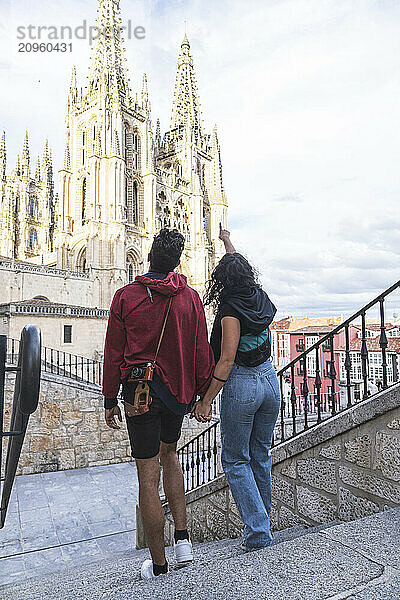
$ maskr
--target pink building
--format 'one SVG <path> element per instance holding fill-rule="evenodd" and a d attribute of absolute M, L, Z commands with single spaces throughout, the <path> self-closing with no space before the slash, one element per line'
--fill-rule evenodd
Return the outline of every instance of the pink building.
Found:
<path fill-rule="evenodd" d="M 321 386 L 320 390 L 321 404 L 321 412 L 332 411 L 332 392 L 334 392 L 335 407 L 339 410 L 340 394 L 339 382 L 340 384 L 339 357 L 335 350 L 345 345 L 345 333 L 343 329 L 318 347 L 318 358 Z M 290 362 L 336 328 L 334 325 L 309 326 L 290 332 Z M 317 398 L 315 385 L 317 366 L 317 351 L 313 350 L 306 357 L 306 376 L 308 388 L 308 412 L 317 412 L 316 402 Z M 286 380 L 289 384 L 290 392 L 292 381 L 292 372 L 294 375 L 294 386 L 296 397 L 297 410 L 304 408 L 304 401 L 303 387 L 304 383 L 304 360 L 295 364 L 294 369 L 289 369 L 286 374 Z M 356 336 L 356 329 L 351 326 L 348 331 L 350 340 Z M 335 378 L 330 377 L 332 372 L 331 367 L 333 361 Z M 333 352 L 332 349 L 332 338 L 333 340 Z"/>

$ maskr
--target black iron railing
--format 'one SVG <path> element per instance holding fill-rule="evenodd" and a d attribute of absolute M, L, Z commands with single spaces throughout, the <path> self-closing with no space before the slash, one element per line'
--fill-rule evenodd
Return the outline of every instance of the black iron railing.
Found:
<path fill-rule="evenodd" d="M 365 399 L 375 391 L 380 391 L 400 381 L 400 375 L 397 368 L 398 357 L 389 365 L 387 360 L 389 351 L 388 347 L 387 324 L 385 316 L 385 302 L 388 296 L 400 290 L 400 280 L 385 291 L 308 348 L 277 373 L 280 383 L 282 404 L 281 409 L 280 424 L 275 436 L 275 445 L 284 441 Z M 378 309 L 378 322 L 372 325 L 376 333 L 376 338 L 367 337 L 367 330 L 371 330 L 371 324 L 367 322 L 367 311 Z M 379 378 L 370 374 L 369 356 L 370 352 L 379 353 Z M 361 362 L 361 368 L 359 374 L 355 372 L 355 366 Z M 399 355 L 399 348 L 392 353 Z"/>
<path fill-rule="evenodd" d="M 213 480 L 219 475 L 219 450 L 220 446 L 219 439 L 219 422 L 217 421 L 188 442 L 178 450 L 178 457 L 183 471 L 185 483 L 185 490 L 187 492 Z"/>
<path fill-rule="evenodd" d="M 102 379 L 102 363 L 94 359 L 71 354 L 67 352 L 46 347 L 42 347 L 41 353 L 42 371 L 46 373 L 63 376 L 85 383 L 91 383 L 101 385 Z M 13 366 L 18 359 L 19 347 L 20 341 L 8 337 L 7 342 L 7 362 Z"/>
<path fill-rule="evenodd" d="M 6 336 L 0 336 L 0 481 L 3 482 L 1 498 L 0 519 L 0 529 L 4 526 L 6 515 L 23 443 L 30 416 L 37 408 L 39 396 L 41 369 L 41 340 L 40 331 L 34 326 L 28 325 L 23 329 L 19 346 L 18 359 L 15 366 L 6 366 L 7 352 L 7 340 Z M 16 374 L 12 410 L 9 431 L 4 431 L 4 409 L 5 373 L 14 370 Z M 8 445 L 4 473 L 4 477 L 1 477 L 2 467 L 3 442 L 4 438 L 8 438 Z"/>
<path fill-rule="evenodd" d="M 373 351 L 379 351 L 382 376 L 380 384 L 375 386 L 378 391 L 389 387 L 400 381 L 400 374 L 397 368 L 400 345 L 400 338 L 396 357 L 390 369 L 388 362 L 389 347 L 385 314 L 385 301 L 387 297 L 400 289 L 400 280 L 392 286 L 324 336 L 289 363 L 277 373 L 280 383 L 281 393 L 281 406 L 280 417 L 275 429 L 273 443 L 276 446 L 363 400 L 373 393 L 369 386 L 373 379 L 369 372 L 369 353 L 367 331 L 369 327 L 366 316 L 368 311 L 377 307 L 379 316 L 379 327 L 376 323 L 378 342 L 373 347 Z M 219 433 L 219 422 L 214 422 L 211 426 L 177 450 L 184 474 L 186 491 L 189 491 L 216 478 L 220 474 L 219 463 L 220 446 Z M 353 368 L 361 363 L 360 376 L 355 376 Z M 357 338 L 359 342 L 353 350 L 352 345 Z M 212 416 L 218 416 L 218 411 L 214 411 Z M 341 353 L 344 360 L 338 359 Z M 341 337 L 339 344 L 337 336 Z"/>

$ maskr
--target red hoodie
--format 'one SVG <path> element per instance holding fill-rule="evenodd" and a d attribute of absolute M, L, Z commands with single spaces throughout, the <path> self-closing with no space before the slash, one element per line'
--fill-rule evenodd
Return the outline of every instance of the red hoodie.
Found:
<path fill-rule="evenodd" d="M 127 377 L 132 366 L 153 361 L 163 322 L 168 298 L 173 296 L 171 307 L 156 365 L 156 372 L 179 403 L 188 405 L 196 395 L 203 396 L 208 388 L 214 370 L 214 360 L 212 351 L 208 341 L 206 320 L 203 305 L 197 292 L 188 286 L 186 277 L 171 271 L 164 280 L 156 280 L 143 276 L 138 276 L 135 281 L 118 290 L 115 294 L 111 305 L 105 343 L 103 379 L 103 393 L 106 398 L 115 398 L 118 393 L 121 381 Z"/>

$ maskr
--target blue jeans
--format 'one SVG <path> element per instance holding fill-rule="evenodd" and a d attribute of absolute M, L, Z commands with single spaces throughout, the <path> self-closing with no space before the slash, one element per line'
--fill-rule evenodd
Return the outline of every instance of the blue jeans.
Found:
<path fill-rule="evenodd" d="M 270 529 L 269 515 L 271 510 L 271 447 L 273 432 L 280 408 L 280 394 L 278 380 L 270 359 L 258 367 L 240 367 L 235 364 L 224 388 L 221 400 L 222 465 L 236 505 L 244 523 L 244 543 L 249 548 L 260 548 L 272 545 L 273 539 Z"/>

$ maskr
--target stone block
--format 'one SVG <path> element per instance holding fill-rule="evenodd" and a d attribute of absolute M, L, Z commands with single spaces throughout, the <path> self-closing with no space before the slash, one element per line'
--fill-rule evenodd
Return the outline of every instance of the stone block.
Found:
<path fill-rule="evenodd" d="M 307 459 L 297 461 L 297 473 L 299 480 L 315 488 L 323 490 L 330 493 L 337 493 L 336 468 L 336 464 L 328 461 L 314 458 L 309 458 Z"/>
<path fill-rule="evenodd" d="M 333 460 L 340 460 L 341 456 L 341 447 L 340 443 L 336 443 L 334 444 L 328 444 L 323 446 L 320 450 L 319 455 L 326 458 Z"/>
<path fill-rule="evenodd" d="M 228 520 L 225 512 L 218 510 L 212 504 L 207 504 L 206 509 L 206 526 L 209 531 L 213 533 L 213 539 L 223 539 L 228 537 L 227 530 Z"/>
<path fill-rule="evenodd" d="M 282 462 L 280 465 L 279 470 L 282 475 L 284 475 L 289 478 L 296 479 L 296 463 L 295 459 L 286 459 L 288 460 Z"/>
<path fill-rule="evenodd" d="M 99 419 L 97 413 L 94 412 L 84 413 L 84 429 L 87 430 L 94 431 L 98 431 L 99 425 Z"/>
<path fill-rule="evenodd" d="M 83 416 L 81 412 L 82 411 L 67 411 L 62 414 L 62 421 L 64 425 L 75 425 L 82 422 L 82 418 Z"/>
<path fill-rule="evenodd" d="M 60 412 L 58 404 L 46 402 L 47 403 L 42 404 L 41 409 L 41 421 L 42 425 L 50 429 L 57 428 L 60 424 Z"/>
<path fill-rule="evenodd" d="M 373 473 L 364 471 L 358 467 L 340 466 L 339 469 L 339 478 L 345 485 L 349 485 L 355 488 L 363 491 L 382 499 L 391 501 L 400 505 L 400 484 L 393 482 L 394 483 L 389 482 L 384 479 L 377 476 Z"/>
<path fill-rule="evenodd" d="M 304 520 L 292 511 L 285 506 L 281 506 L 279 510 L 278 527 L 273 528 L 277 530 L 282 530 L 287 529 L 300 524 L 304 524 Z"/>
<path fill-rule="evenodd" d="M 387 424 L 387 427 L 391 429 L 393 429 L 400 430 L 400 418 L 395 418 Z"/>
<path fill-rule="evenodd" d="M 337 506 L 333 501 L 325 496 L 307 488 L 298 485 L 297 490 L 297 504 L 298 512 L 303 516 L 308 518 L 317 523 L 324 523 L 332 521 L 337 517 Z"/>
<path fill-rule="evenodd" d="M 339 492 L 339 507 L 338 516 L 341 521 L 350 521 L 371 515 L 372 514 L 379 512 L 379 505 L 367 499 L 367 498 L 355 495 L 348 490 L 340 487 Z"/>
<path fill-rule="evenodd" d="M 72 438 L 67 436 L 61 436 L 57 437 L 54 433 L 53 442 L 53 448 L 56 449 L 66 449 L 71 447 L 72 445 Z"/>
<path fill-rule="evenodd" d="M 345 442 L 345 459 L 350 462 L 352 462 L 362 467 L 371 467 L 371 451 L 372 445 L 370 436 L 367 434 L 362 436 L 358 436 L 352 439 Z"/>
<path fill-rule="evenodd" d="M 75 454 L 74 449 L 70 448 L 72 449 L 65 449 L 60 451 L 59 454 L 59 468 L 64 469 L 68 469 L 75 468 Z"/>
<path fill-rule="evenodd" d="M 374 464 L 375 468 L 380 470 L 384 476 L 395 481 L 400 481 L 400 436 L 391 435 L 381 431 L 376 434 L 375 447 L 375 459 Z"/>
<path fill-rule="evenodd" d="M 295 491 L 294 484 L 288 482 L 284 479 L 273 473 L 272 476 L 272 494 L 275 499 L 279 500 L 285 504 L 289 506 L 294 508 L 295 502 Z"/>
<path fill-rule="evenodd" d="M 31 452 L 37 452 L 51 449 L 54 445 L 53 437 L 49 435 L 38 435 L 32 434 L 31 436 L 30 443 L 29 447 Z"/>

